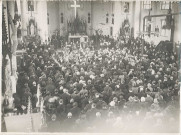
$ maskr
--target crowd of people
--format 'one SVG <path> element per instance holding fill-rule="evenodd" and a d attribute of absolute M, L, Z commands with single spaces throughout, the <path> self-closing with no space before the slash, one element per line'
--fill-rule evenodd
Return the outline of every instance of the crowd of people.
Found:
<path fill-rule="evenodd" d="M 136 38 L 131 38 L 127 40 L 122 40 L 115 42 L 111 40 L 107 46 L 93 47 L 75 48 L 62 47 L 60 52 L 51 48 L 51 43 L 42 44 L 38 42 L 29 43 L 26 49 L 27 54 L 21 59 L 21 64 L 18 68 L 18 73 L 17 92 L 13 95 L 15 107 L 18 114 L 27 113 L 28 98 L 31 97 L 33 112 L 38 112 L 37 103 L 39 97 L 37 97 L 37 88 L 39 85 L 41 93 L 40 96 L 43 97 L 44 105 L 44 118 L 46 126 L 40 131 L 57 132 L 179 132 L 179 94 L 180 96 L 178 77 L 178 61 L 176 53 L 154 49 L 157 47 L 145 42 L 144 50 L 144 56 L 141 56 L 142 39 Z M 100 43 L 104 41 L 103 39 Z"/>

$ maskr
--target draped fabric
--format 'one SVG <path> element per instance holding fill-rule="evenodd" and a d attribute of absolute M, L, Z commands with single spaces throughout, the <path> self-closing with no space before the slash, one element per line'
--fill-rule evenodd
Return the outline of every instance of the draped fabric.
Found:
<path fill-rule="evenodd" d="M 7 64 L 5 68 L 5 83 L 6 89 L 5 94 L 9 96 L 10 98 L 12 95 L 12 91 L 11 90 L 12 86 L 11 81 L 11 70 L 10 59 L 8 55 L 6 55 Z"/>
<path fill-rule="evenodd" d="M 16 80 L 15 76 L 11 76 L 10 78 L 11 78 L 12 91 L 12 94 L 16 93 Z"/>
<path fill-rule="evenodd" d="M 17 70 L 17 60 L 16 55 L 12 55 L 12 69 L 13 67 L 12 71 L 13 69 L 13 74 L 15 75 Z M 15 76 L 15 77 L 16 77 L 17 76 Z"/>
<path fill-rule="evenodd" d="M 9 96 L 10 98 L 14 92 L 15 94 L 16 92 L 16 81 L 17 77 L 16 73 L 15 73 L 13 77 L 11 74 L 12 70 L 11 72 L 11 64 L 9 63 L 11 63 L 10 59 L 8 55 L 6 56 L 7 64 L 5 68 L 5 83 L 6 89 L 5 94 Z M 12 63 L 17 62 L 15 61 L 14 60 L 13 58 L 12 61 L 13 61 L 15 62 L 13 62 Z M 15 67 L 16 69 L 16 64 Z M 13 71 L 15 72 L 16 72 L 17 71 Z M 14 58 L 16 59 L 16 57 Z M 14 66 L 13 64 L 12 66 Z"/>

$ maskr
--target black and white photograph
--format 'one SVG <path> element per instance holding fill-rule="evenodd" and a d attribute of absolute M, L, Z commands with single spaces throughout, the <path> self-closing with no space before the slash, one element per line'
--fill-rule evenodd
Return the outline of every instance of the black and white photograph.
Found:
<path fill-rule="evenodd" d="M 121 133 L 167 133 L 171 134 L 180 132 L 180 102 L 181 68 L 181 1 L 172 1 L 166 0 L 156 1 L 140 0 L 138 1 L 120 0 L 18 0 L 0 0 L 2 33 L 1 76 L 1 133 L 42 133 L 59 133 Z"/>

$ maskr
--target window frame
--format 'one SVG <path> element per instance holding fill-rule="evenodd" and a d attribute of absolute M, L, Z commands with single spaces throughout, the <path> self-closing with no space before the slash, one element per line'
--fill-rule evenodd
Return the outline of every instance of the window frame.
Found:
<path fill-rule="evenodd" d="M 152 10 L 152 1 L 143 1 L 143 2 L 142 6 L 144 10 Z M 144 8 L 148 6 L 149 6 L 151 8 Z M 151 3 L 148 3 L 149 2 Z"/>
<path fill-rule="evenodd" d="M 161 1 L 160 8 L 162 10 L 167 10 L 171 7 L 171 10 L 172 8 L 172 2 L 170 1 Z M 163 8 L 164 5 L 165 7 L 168 6 L 168 8 Z M 171 4 L 171 6 L 169 5 Z"/>
<path fill-rule="evenodd" d="M 107 12 L 106 17 L 106 24 L 110 23 L 109 22 L 109 14 Z"/>
<path fill-rule="evenodd" d="M 114 14 L 112 14 L 112 24 L 114 24 Z"/>
<path fill-rule="evenodd" d="M 91 17 L 90 13 L 89 12 L 88 15 L 88 23 L 92 22 L 90 21 Z"/>
<path fill-rule="evenodd" d="M 61 13 L 61 17 L 59 18 L 62 20 L 60 20 L 63 25 L 64 21 L 63 13 Z"/>
<path fill-rule="evenodd" d="M 49 25 L 50 24 L 49 13 L 47 13 L 47 24 Z"/>

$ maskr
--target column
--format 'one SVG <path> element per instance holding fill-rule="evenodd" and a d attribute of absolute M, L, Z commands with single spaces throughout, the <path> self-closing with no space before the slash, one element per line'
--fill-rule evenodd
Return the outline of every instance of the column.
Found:
<path fill-rule="evenodd" d="M 15 2 L 13 1 L 8 1 L 8 11 L 6 12 L 9 12 L 12 18 L 13 20 L 14 18 L 14 13 L 15 15 L 14 10 L 14 6 Z M 10 38 L 12 33 L 11 25 L 10 28 Z"/>
<path fill-rule="evenodd" d="M 27 11 L 27 1 L 23 0 L 22 2 L 21 0 L 21 17 L 22 21 L 21 19 L 22 27 L 22 36 L 26 36 L 27 34 L 27 18 L 28 18 L 26 13 Z"/>
<path fill-rule="evenodd" d="M 37 14 L 36 18 L 39 31 L 40 29 L 39 34 L 41 38 L 41 41 L 44 42 L 46 40 L 48 40 L 48 31 L 47 16 L 47 2 L 45 1 L 37 1 Z"/>
<path fill-rule="evenodd" d="M 16 49 L 14 54 L 13 52 L 11 59 L 12 68 L 11 72 L 12 70 L 12 74 L 10 78 L 11 80 L 11 91 L 12 93 L 16 93 L 16 87 L 17 73 L 16 74 L 17 70 L 17 66 L 16 53 Z M 17 46 L 18 42 L 17 38 L 17 34 L 14 33 L 14 34 L 13 33 L 11 25 L 10 27 L 10 32 L 11 42 L 12 46 Z M 8 1 L 8 8 L 9 12 L 12 17 L 12 19 L 14 19 L 15 11 L 14 13 L 15 2 L 13 1 Z M 12 34 L 15 35 L 13 37 Z M 14 25 L 13 23 L 12 25 Z"/>
<path fill-rule="evenodd" d="M 114 11 L 113 9 L 114 15 L 114 21 L 113 30 L 114 28 L 113 35 L 116 39 L 117 38 L 119 34 L 121 26 L 122 26 L 123 17 L 121 16 L 123 16 L 122 11 L 122 6 L 120 5 L 122 5 L 120 1 L 114 1 Z"/>
<path fill-rule="evenodd" d="M 140 1 L 135 1 L 135 11 L 132 12 L 136 13 L 134 15 L 134 24 L 133 22 L 134 26 L 134 37 L 137 37 L 139 32 L 140 32 L 140 22 L 141 24 L 140 15 L 141 12 L 140 9 L 141 4 Z"/>
<path fill-rule="evenodd" d="M 2 1 L 2 9 L 4 7 L 6 9 L 3 10 L 5 17 L 5 21 L 7 28 L 7 32 L 8 40 L 9 42 L 9 35 L 10 37 L 8 30 L 9 28 L 8 23 L 8 19 L 7 6 L 7 1 Z"/>

